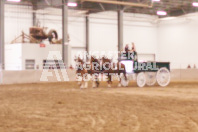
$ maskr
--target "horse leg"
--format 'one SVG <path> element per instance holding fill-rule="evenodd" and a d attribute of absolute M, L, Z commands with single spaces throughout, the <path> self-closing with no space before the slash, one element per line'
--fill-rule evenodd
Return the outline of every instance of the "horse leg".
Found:
<path fill-rule="evenodd" d="M 77 75 L 76 78 L 77 83 L 79 86 L 80 88 L 81 84 L 80 75 Z"/>
<path fill-rule="evenodd" d="M 82 75 L 81 88 L 80 86 L 81 89 L 87 87 L 87 85 L 86 82 L 87 84 L 86 77 L 87 79 L 87 74 L 84 72 L 83 71 Z"/>
<path fill-rule="evenodd" d="M 96 86 L 97 87 L 99 87 L 99 75 L 97 75 L 95 76 L 96 82 L 95 80 Z"/>
<path fill-rule="evenodd" d="M 112 82 L 111 78 L 112 80 L 111 75 L 108 75 L 108 81 L 107 81 L 109 89 L 111 86 Z"/>
<path fill-rule="evenodd" d="M 82 79 L 80 89 L 83 89 L 84 87 L 84 80 L 82 76 Z"/>
<path fill-rule="evenodd" d="M 92 76 L 92 88 L 96 88 L 95 77 L 94 73 Z"/>
<path fill-rule="evenodd" d="M 127 81 L 126 71 L 125 67 L 123 73 L 124 76 L 126 81 Z"/>
<path fill-rule="evenodd" d="M 118 77 L 119 81 L 118 87 L 119 87 L 123 86 L 121 84 L 121 78 L 120 73 L 118 73 Z"/>
<path fill-rule="evenodd" d="M 87 82 L 88 75 L 86 73 L 84 83 L 84 88 L 88 88 L 88 80 Z"/>
<path fill-rule="evenodd" d="M 126 75 L 126 72 L 124 73 L 125 81 L 129 80 L 128 79 Z"/>
<path fill-rule="evenodd" d="M 77 83 L 81 89 L 82 87 L 83 78 L 82 74 L 77 76 L 76 77 Z"/>

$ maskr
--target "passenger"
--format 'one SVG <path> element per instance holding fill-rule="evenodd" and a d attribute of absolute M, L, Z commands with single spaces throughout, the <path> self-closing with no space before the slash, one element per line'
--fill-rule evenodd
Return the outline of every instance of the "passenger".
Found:
<path fill-rule="evenodd" d="M 132 57 L 133 55 L 132 60 L 133 58 L 134 62 L 137 62 L 138 60 L 137 52 L 136 51 L 135 45 L 136 44 L 132 43 Z"/>
<path fill-rule="evenodd" d="M 132 53 L 130 49 L 129 50 L 129 46 L 128 43 L 125 47 L 125 56 L 127 60 L 132 60 Z"/>

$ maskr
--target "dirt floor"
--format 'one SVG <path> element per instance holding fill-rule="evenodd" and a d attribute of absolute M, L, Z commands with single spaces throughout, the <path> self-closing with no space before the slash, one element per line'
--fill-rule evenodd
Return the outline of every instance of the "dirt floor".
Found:
<path fill-rule="evenodd" d="M 105 82 L 97 89 L 90 88 L 81 90 L 78 87 L 76 82 L 69 82 L 67 83 L 35 84 L 7 85 L 0 86 L 0 132 L 198 132 L 198 83 L 187 82 L 171 83 L 167 88 L 161 88 L 157 86 L 151 87 L 139 88 L 134 84 L 130 84 L 130 87 L 124 88 L 117 88 L 115 82 L 113 88 L 106 88 L 107 86 Z"/>

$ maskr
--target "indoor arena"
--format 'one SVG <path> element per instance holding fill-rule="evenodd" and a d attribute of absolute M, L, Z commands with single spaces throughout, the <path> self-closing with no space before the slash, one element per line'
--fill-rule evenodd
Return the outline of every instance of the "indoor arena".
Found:
<path fill-rule="evenodd" d="M 197 38 L 198 30 L 198 0 L 0 0 L 0 132 L 198 132 L 198 62 L 197 58 L 198 42 Z"/>

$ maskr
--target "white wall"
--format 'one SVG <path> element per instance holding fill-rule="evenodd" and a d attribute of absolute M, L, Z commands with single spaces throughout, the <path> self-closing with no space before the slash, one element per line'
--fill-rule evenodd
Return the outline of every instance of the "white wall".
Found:
<path fill-rule="evenodd" d="M 156 54 L 157 48 L 157 25 L 154 21 L 158 18 L 155 16 L 146 15 L 134 14 L 124 13 L 124 24 L 123 31 L 124 35 L 123 36 L 124 42 L 124 46 L 127 44 L 131 44 L 133 41 L 136 45 L 136 48 L 139 53 L 150 54 Z M 93 50 L 102 51 L 117 51 L 118 47 L 118 39 L 117 16 L 117 12 L 113 12 L 109 11 L 110 12 L 105 12 L 93 14 L 90 15 L 90 50 L 95 51 Z"/>
<path fill-rule="evenodd" d="M 22 45 L 20 44 L 14 44 L 10 45 L 12 44 L 8 45 L 9 44 L 5 45 L 5 52 L 6 50 L 5 55 L 5 70 L 21 70 L 23 69 L 22 66 L 23 68 L 22 63 Z"/>
<path fill-rule="evenodd" d="M 26 60 L 35 60 L 35 70 L 37 66 L 41 71 L 43 68 L 43 60 L 44 60 L 48 59 L 49 55 L 53 55 L 54 56 L 54 60 L 59 54 L 62 58 L 62 46 L 60 45 L 45 45 L 45 47 L 40 47 L 40 45 L 38 44 L 25 44 L 17 43 L 19 44 L 14 44 L 6 45 L 5 48 L 6 49 L 5 56 L 5 70 L 25 70 L 26 68 Z M 58 53 L 56 54 L 50 54 L 50 51 L 58 51 Z M 61 59 L 56 59 L 59 60 Z"/>
<path fill-rule="evenodd" d="M 152 22 L 157 19 L 156 16 L 145 15 L 135 14 L 124 13 L 124 44 L 135 42 L 138 50 L 142 53 L 148 53 L 155 54 L 156 52 L 157 38 L 156 40 L 157 28 L 157 24 Z M 93 14 L 90 14 L 89 18 L 90 24 L 90 51 L 117 51 L 118 46 L 117 17 L 117 12 L 108 11 L 106 12 L 97 13 Z M 70 10 L 69 13 L 69 26 L 68 24 L 70 39 L 70 45 L 73 47 L 85 47 L 85 15 L 79 13 L 75 11 Z M 61 10 L 59 9 L 47 8 L 44 10 L 37 11 L 38 14 L 37 17 L 42 25 L 40 26 L 49 27 L 52 29 L 56 29 L 58 32 L 60 37 L 62 37 L 62 27 Z"/>
<path fill-rule="evenodd" d="M 124 44 L 131 44 L 133 41 L 139 54 L 156 54 L 157 50 L 157 25 L 155 21 L 158 19 L 156 16 L 147 15 L 137 14 L 128 13 L 124 13 Z"/>
<path fill-rule="evenodd" d="M 101 13 L 91 14 L 90 17 L 90 37 L 90 51 L 117 51 L 118 47 L 117 30 L 117 22 L 115 18 L 116 18 L 115 13 L 109 12 L 105 13 Z M 108 16 L 109 14 L 110 18 L 105 18 L 105 16 Z"/>
<path fill-rule="evenodd" d="M 40 70 L 43 69 L 43 60 L 47 60 L 52 53 L 50 53 L 50 51 L 54 51 L 58 53 L 53 55 L 55 57 L 53 57 L 54 59 L 60 55 L 62 59 L 62 45 L 47 45 L 44 47 L 40 47 L 40 45 L 38 44 L 21 44 L 22 46 L 21 45 L 22 51 L 22 69 L 25 70 L 26 68 L 26 60 L 31 60 L 31 59 L 35 60 L 35 67 L 37 67 L 38 66 Z M 59 60 L 61 59 L 56 59 Z"/>
<path fill-rule="evenodd" d="M 195 14 L 190 14 L 188 15 L 170 19 L 166 20 L 160 20 L 158 32 L 158 41 L 159 39 L 158 48 L 158 60 L 161 61 L 170 61 L 171 63 L 171 67 L 174 68 L 187 68 L 188 64 L 190 64 L 192 68 L 193 67 L 195 63 L 198 67 L 198 59 L 197 61 L 198 55 L 198 51 L 197 53 L 198 45 L 197 35 L 198 33 L 198 13 L 193 13 Z"/>
<path fill-rule="evenodd" d="M 79 12 L 69 10 L 68 27 L 68 31 L 70 39 L 70 43 L 69 44 L 73 47 L 85 47 L 85 17 L 80 14 L 77 13 Z M 43 10 L 38 10 L 37 13 L 37 19 L 40 23 L 40 26 L 42 27 L 46 27 L 50 28 L 47 30 L 54 29 L 58 32 L 59 38 L 62 38 L 62 13 L 61 9 L 50 8 L 46 8 Z M 72 14 L 72 12 L 74 13 L 76 14 Z M 79 15 L 74 15 L 77 14 Z"/>
<path fill-rule="evenodd" d="M 138 52 L 145 53 L 156 54 L 156 44 L 157 46 L 156 37 L 156 31 L 157 26 L 151 22 L 157 18 L 153 16 L 136 14 L 132 14 L 124 13 L 124 46 L 128 43 L 135 42 Z M 92 14 L 90 16 L 90 51 L 117 51 L 118 47 L 117 18 L 117 12 L 108 11 L 110 12 L 104 12 Z M 6 36 L 6 43 L 8 43 L 16 37 L 21 34 L 22 29 L 25 33 L 29 34 L 29 29 L 32 25 L 32 7 L 26 6 L 6 5 L 6 17 L 5 21 L 6 25 L 5 24 Z M 69 10 L 69 21 L 68 25 L 70 40 L 70 46 L 75 48 L 71 51 L 73 51 L 72 55 L 76 55 L 77 51 L 84 51 L 85 47 L 85 16 L 84 12 L 80 11 Z M 62 38 L 62 13 L 61 9 L 50 8 L 46 8 L 43 10 L 37 10 L 37 19 L 41 27 L 48 27 L 48 30 L 53 29 L 57 30 L 58 34 L 59 34 L 59 38 Z M 74 56 L 71 56 L 73 60 Z"/>
<path fill-rule="evenodd" d="M 29 27 L 31 27 L 33 23 L 32 20 L 32 6 L 28 6 L 14 5 L 7 5 L 6 3 L 5 8 L 5 43 L 8 44 L 13 40 L 20 35 L 21 35 L 22 31 L 23 31 L 28 34 L 29 34 Z"/>
<path fill-rule="evenodd" d="M 33 21 L 32 19 L 33 15 L 32 6 L 12 5 L 7 5 L 6 3 L 5 8 L 5 43 L 8 44 L 13 40 L 20 35 L 23 30 L 26 34 L 29 34 L 29 28 L 33 26 Z M 47 8 L 46 9 L 37 11 L 37 19 L 39 22 L 41 27 L 49 27 L 48 30 L 53 29 L 57 30 L 58 32 L 59 38 L 62 38 L 62 14 L 61 9 Z M 69 21 L 68 25 L 70 38 L 70 45 L 74 47 L 85 47 L 85 18 L 80 15 L 78 16 L 74 15 L 71 17 L 69 17 Z M 71 12 L 76 12 L 74 11 L 68 11 Z M 69 14 L 72 15 L 72 13 Z"/>

